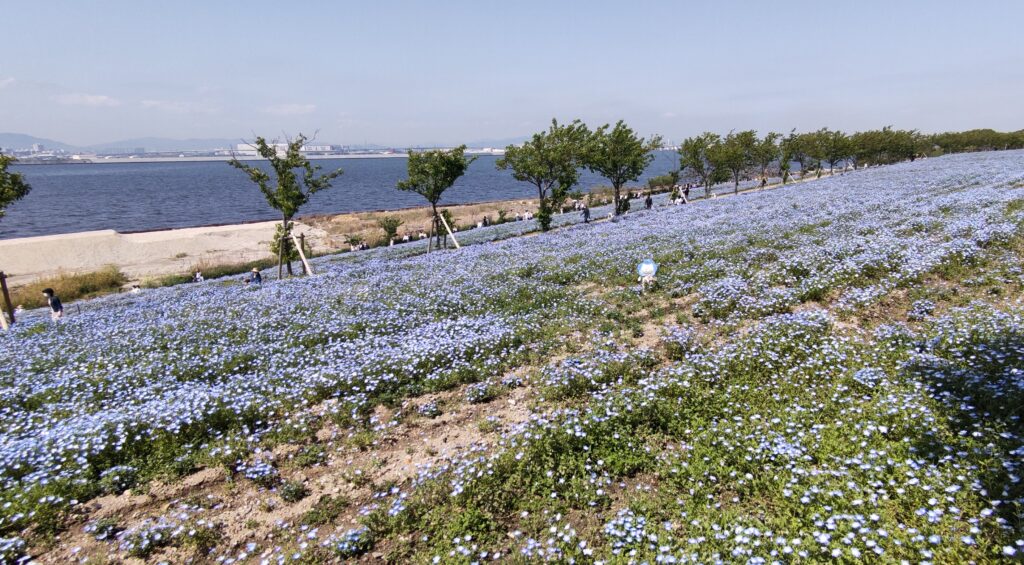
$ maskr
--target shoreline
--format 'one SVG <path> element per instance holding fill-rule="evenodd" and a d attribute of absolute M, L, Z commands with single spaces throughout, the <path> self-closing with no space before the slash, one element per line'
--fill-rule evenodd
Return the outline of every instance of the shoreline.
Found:
<path fill-rule="evenodd" d="M 165 157 L 107 157 L 83 156 L 78 159 L 69 158 L 58 160 L 30 160 L 31 158 L 20 159 L 13 164 L 17 166 L 57 165 L 92 165 L 138 163 L 213 162 L 227 162 L 234 158 L 230 155 L 206 155 L 204 156 Z M 397 153 L 304 155 L 308 160 L 369 159 L 380 158 L 384 159 L 399 158 L 408 158 L 408 153 L 402 152 Z M 501 157 L 505 152 L 485 151 L 474 152 L 467 149 L 466 154 L 476 156 L 490 156 Z M 267 160 L 256 156 L 247 155 L 238 157 L 240 161 L 265 161 Z"/>
<path fill-rule="evenodd" d="M 257 219 L 242 222 L 175 228 L 120 232 L 110 229 L 0 239 L 0 270 L 4 271 L 12 288 L 25 285 L 41 278 L 94 271 L 109 265 L 117 266 L 133 283 L 151 278 L 187 273 L 199 267 L 254 261 L 273 257 L 268 247 L 279 219 Z M 430 206 L 417 206 L 397 209 L 384 209 L 325 214 L 300 215 L 294 219 L 294 231 L 305 235 L 316 253 L 328 253 L 349 250 L 349 237 L 357 237 L 374 244 L 384 236 L 377 224 L 377 219 L 386 215 L 399 216 L 404 222 L 398 233 L 415 235 L 429 226 Z M 500 209 L 506 209 L 512 217 L 519 211 L 535 208 L 536 199 L 513 199 L 449 205 L 441 208 L 451 211 L 459 226 L 474 223 L 485 214 L 494 218 Z"/>
<path fill-rule="evenodd" d="M 170 275 L 179 275 L 218 265 L 230 265 L 273 258 L 268 246 L 280 219 L 258 220 L 192 227 L 120 232 L 111 229 L 6 239 L 0 241 L 1 270 L 6 271 L 11 288 L 28 284 L 45 277 L 95 271 L 109 265 L 119 268 L 129 279 L 129 284 Z M 349 251 L 352 237 L 377 246 L 382 243 L 383 232 L 376 222 L 384 215 L 398 216 L 404 222 L 398 231 L 399 240 L 405 233 L 415 240 L 420 232 L 429 231 L 430 207 L 426 205 L 394 209 L 385 209 L 299 216 L 293 220 L 296 234 L 304 234 L 316 255 Z M 510 220 L 519 212 L 535 212 L 537 198 L 525 198 L 449 205 L 439 207 L 452 213 L 456 223 L 455 228 L 476 225 L 485 215 L 496 220 L 499 210 L 505 210 Z M 773 183 L 764 188 L 753 187 L 740 189 L 740 194 L 778 188 L 783 185 Z M 799 178 L 788 184 L 808 182 L 816 178 Z M 732 197 L 730 191 L 712 197 Z M 626 187 L 630 192 L 645 187 Z M 606 191 L 598 190 L 594 194 L 604 196 Z"/>

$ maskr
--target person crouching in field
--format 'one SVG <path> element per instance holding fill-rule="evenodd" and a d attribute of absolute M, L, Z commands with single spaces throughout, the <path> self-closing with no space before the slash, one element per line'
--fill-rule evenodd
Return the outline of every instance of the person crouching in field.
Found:
<path fill-rule="evenodd" d="M 53 288 L 47 288 L 42 291 L 47 300 L 47 302 L 50 308 L 50 314 L 51 320 L 56 321 L 63 317 L 63 307 L 61 301 L 55 294 Z"/>

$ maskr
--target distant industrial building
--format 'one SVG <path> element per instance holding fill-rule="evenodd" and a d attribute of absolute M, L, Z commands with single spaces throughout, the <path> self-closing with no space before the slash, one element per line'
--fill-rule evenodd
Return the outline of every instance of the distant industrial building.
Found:
<path fill-rule="evenodd" d="M 332 153 L 340 150 L 340 147 L 332 145 L 305 145 L 301 147 L 301 151 L 307 153 Z M 258 152 L 256 146 L 251 143 L 240 143 L 235 146 L 234 153 L 239 156 L 258 156 Z M 277 155 L 282 156 L 286 154 L 288 147 L 288 143 L 268 143 L 268 145 L 275 148 Z"/>

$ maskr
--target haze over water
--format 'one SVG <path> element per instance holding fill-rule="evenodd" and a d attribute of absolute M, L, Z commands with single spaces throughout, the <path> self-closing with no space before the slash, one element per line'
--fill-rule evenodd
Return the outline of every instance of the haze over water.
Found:
<path fill-rule="evenodd" d="M 11 206 L 0 227 L 0 239 L 108 229 L 126 232 L 279 219 L 279 215 L 268 205 L 259 189 L 241 172 L 222 162 L 175 162 L 171 163 L 85 164 L 13 166 L 12 170 L 23 173 L 33 189 L 27 197 Z M 316 160 L 326 171 L 341 167 L 345 171 L 328 190 L 315 194 L 299 215 L 325 214 L 414 207 L 428 204 L 420 195 L 396 190 L 395 184 L 406 176 L 406 158 L 382 158 Z M 463 176 L 443 196 L 444 205 L 487 201 L 537 197 L 533 185 L 513 179 L 510 172 L 495 169 L 496 156 L 480 156 Z M 645 183 L 648 177 L 663 174 L 678 164 L 678 155 L 664 150 L 658 154 L 637 185 Z M 579 187 L 584 190 L 609 183 L 597 175 L 584 170 Z"/>

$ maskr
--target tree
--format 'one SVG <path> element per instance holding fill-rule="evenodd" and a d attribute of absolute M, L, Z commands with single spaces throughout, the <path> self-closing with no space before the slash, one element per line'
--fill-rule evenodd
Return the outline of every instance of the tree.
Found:
<path fill-rule="evenodd" d="M 340 169 L 318 175 L 322 167 L 312 165 L 300 151 L 307 139 L 301 132 L 296 138 L 288 141 L 286 150 L 282 155 L 278 151 L 277 144 L 268 144 L 265 138 L 259 137 L 251 144 L 260 156 L 268 161 L 274 177 L 267 171 L 262 168 L 244 163 L 233 156 L 229 164 L 245 172 L 252 181 L 257 184 L 270 206 L 282 213 L 281 227 L 277 234 L 278 254 L 278 277 L 282 277 L 282 263 L 286 257 L 290 258 L 292 246 L 290 240 L 291 220 L 314 193 L 331 188 L 332 180 L 344 172 Z M 288 274 L 292 275 L 291 259 L 287 263 Z"/>
<path fill-rule="evenodd" d="M 762 179 L 766 179 L 768 175 L 768 169 L 773 163 L 781 158 L 781 152 L 778 142 L 781 138 L 781 134 L 774 132 L 769 132 L 764 138 L 755 141 L 751 154 L 753 163 L 757 168 Z"/>
<path fill-rule="evenodd" d="M 439 248 L 441 244 L 441 225 L 437 205 L 442 195 L 457 179 L 463 175 L 475 158 L 467 158 L 465 155 L 466 145 L 449 150 L 436 150 L 420 152 L 409 151 L 408 160 L 408 178 L 398 182 L 397 189 L 416 193 L 424 197 L 431 204 L 433 230 Z"/>
<path fill-rule="evenodd" d="M 853 154 L 853 147 L 848 136 L 842 132 L 830 130 L 826 127 L 821 129 L 814 133 L 814 146 L 815 150 L 813 154 L 817 160 L 827 162 L 830 168 L 830 174 L 834 172 L 834 168 L 837 163 L 849 159 Z"/>
<path fill-rule="evenodd" d="M 661 138 L 655 135 L 646 140 L 640 137 L 620 119 L 609 132 L 609 124 L 603 125 L 590 135 L 585 152 L 585 163 L 588 169 L 606 178 L 612 185 L 614 192 L 614 206 L 616 215 L 622 214 L 628 207 L 628 202 L 621 199 L 621 188 L 628 182 L 638 180 L 654 157 L 651 153 L 661 147 Z"/>
<path fill-rule="evenodd" d="M 534 134 L 531 140 L 520 146 L 510 145 L 506 148 L 504 156 L 496 162 L 496 167 L 501 170 L 511 169 L 514 178 L 534 185 L 538 189 L 539 205 L 537 218 L 543 232 L 548 231 L 551 223 L 552 209 L 561 205 L 572 188 L 579 181 L 579 171 L 583 158 L 582 154 L 589 132 L 585 125 L 577 119 L 568 125 L 559 125 L 554 118 L 548 131 Z"/>
<path fill-rule="evenodd" d="M 0 218 L 4 217 L 6 213 L 6 208 L 11 204 L 25 197 L 31 191 L 31 186 L 25 182 L 22 174 L 8 171 L 8 165 L 16 160 L 14 157 L 0 154 Z"/>
<path fill-rule="evenodd" d="M 790 162 L 796 161 L 800 166 L 800 173 L 802 175 L 812 168 L 816 168 L 818 162 L 811 154 L 815 152 L 816 142 L 816 138 L 814 133 L 803 133 L 799 134 L 792 130 L 789 135 L 785 138 L 781 144 L 782 152 L 789 157 L 783 159 L 788 171 Z"/>
<path fill-rule="evenodd" d="M 756 132 L 752 130 L 748 130 L 737 133 L 730 132 L 722 143 L 713 148 L 710 159 L 716 163 L 716 168 L 729 171 L 734 181 L 734 194 L 738 194 L 738 185 L 742 173 L 753 164 L 753 152 L 757 141 Z"/>
<path fill-rule="evenodd" d="M 779 144 L 780 154 L 780 161 L 779 168 L 783 186 L 790 177 L 792 162 L 798 160 L 797 152 L 799 148 L 797 146 L 797 137 L 794 130 L 786 137 L 781 139 Z"/>
<path fill-rule="evenodd" d="M 386 241 L 388 245 L 392 244 L 397 235 L 398 229 L 405 223 L 398 216 L 390 215 L 386 215 L 378 218 L 377 222 L 378 226 L 384 231 Z"/>
<path fill-rule="evenodd" d="M 680 157 L 680 169 L 689 168 L 700 180 L 705 189 L 705 194 L 710 194 L 711 186 L 720 176 L 716 169 L 716 164 L 710 157 L 721 143 L 721 138 L 717 133 L 705 132 L 698 136 L 685 139 L 679 149 Z"/>
<path fill-rule="evenodd" d="M 852 146 L 851 159 L 855 169 L 859 166 L 879 163 L 883 160 L 884 148 L 883 131 L 875 130 L 867 130 L 869 131 L 856 132 L 850 136 L 850 142 Z"/>

